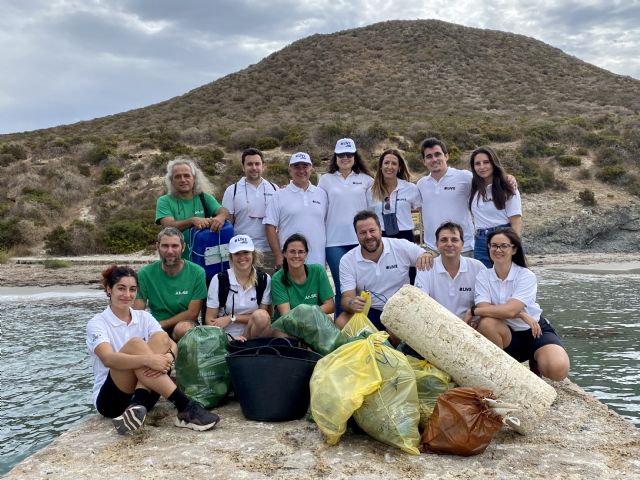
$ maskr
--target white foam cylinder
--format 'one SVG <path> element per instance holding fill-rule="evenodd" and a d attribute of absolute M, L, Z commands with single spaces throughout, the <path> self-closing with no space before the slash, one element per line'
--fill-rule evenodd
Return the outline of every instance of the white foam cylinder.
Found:
<path fill-rule="evenodd" d="M 556 396 L 555 389 L 464 322 L 416 287 L 405 285 L 389 299 L 384 308 L 381 318 L 382 323 L 399 338 L 404 341 L 427 360 L 448 373 L 459 386 L 487 388 L 493 392 L 496 398 L 505 402 L 518 404 L 520 408 L 511 414 L 520 419 L 521 425 L 516 430 L 523 434 L 529 433 L 540 419 L 547 413 Z"/>

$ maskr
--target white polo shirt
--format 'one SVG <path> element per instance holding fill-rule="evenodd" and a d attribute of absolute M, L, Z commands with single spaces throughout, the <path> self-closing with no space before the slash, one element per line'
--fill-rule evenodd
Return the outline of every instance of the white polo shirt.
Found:
<path fill-rule="evenodd" d="M 289 236 L 295 233 L 300 233 L 307 239 L 309 250 L 306 263 L 311 264 L 315 263 L 325 266 L 325 247 L 326 241 L 325 222 L 328 205 L 327 194 L 323 189 L 310 184 L 306 191 L 301 189 L 290 183 L 286 188 L 278 190 L 267 206 L 266 215 L 262 223 L 276 226 L 278 230 L 278 236 L 281 247 Z"/>
<path fill-rule="evenodd" d="M 415 265 L 418 259 L 425 251 L 417 245 L 404 239 L 386 238 L 382 238 L 383 250 L 381 257 L 376 262 L 363 258 L 360 244 L 348 252 L 341 259 L 339 268 L 341 291 L 356 290 L 357 294 L 365 290 L 372 291 L 372 308 L 382 310 L 386 301 L 404 285 L 409 283 L 409 268 Z"/>
<path fill-rule="evenodd" d="M 449 166 L 444 176 L 438 182 L 430 175 L 420 179 L 417 184 L 421 196 L 423 225 L 425 242 L 431 250 L 436 250 L 436 243 L 435 232 L 440 225 L 447 221 L 452 221 L 458 224 L 463 228 L 464 236 L 464 246 L 463 251 L 474 251 L 474 229 L 471 215 L 468 206 L 468 201 L 472 179 L 472 172 L 465 170 L 459 170 Z"/>
<path fill-rule="evenodd" d="M 433 267 L 429 270 L 418 270 L 415 281 L 415 286 L 421 289 L 440 304 L 462 319 L 465 312 L 475 304 L 475 285 L 477 274 L 487 268 L 479 261 L 461 256 L 459 269 L 455 277 L 451 278 L 443 265 L 441 257 L 437 257 L 434 261 Z"/>
<path fill-rule="evenodd" d="M 477 191 L 471 205 L 471 211 L 476 229 L 486 229 L 510 223 L 510 217 L 518 215 L 522 215 L 521 198 L 517 188 L 514 195 L 506 201 L 504 209 L 498 210 L 492 200 L 491 184 L 486 187 L 487 197 L 487 201 L 483 200 L 482 195 Z"/>
<path fill-rule="evenodd" d="M 229 283 L 230 287 L 225 306 L 220 308 L 218 295 L 219 293 L 219 284 L 218 273 L 213 277 L 209 286 L 207 298 L 207 308 L 218 308 L 218 317 L 229 315 L 250 314 L 257 310 L 259 306 L 257 302 L 256 285 L 245 290 L 238 282 L 234 272 L 232 268 L 227 270 L 229 277 Z M 228 325 L 225 329 L 226 332 L 235 337 L 243 334 L 247 324 L 235 322 Z M 261 303 L 265 305 L 271 305 L 271 277 L 267 274 L 267 283 Z"/>
<path fill-rule="evenodd" d="M 520 300 L 525 306 L 525 312 L 539 321 L 542 310 L 536 302 L 537 282 L 535 275 L 531 270 L 519 266 L 513 263 L 507 277 L 504 281 L 498 278 L 493 268 L 480 272 L 476 280 L 475 291 L 475 303 L 487 302 L 496 305 L 505 304 L 511 299 Z M 515 331 L 521 331 L 530 329 L 529 325 L 521 319 L 508 319 L 504 321 Z"/>
<path fill-rule="evenodd" d="M 326 247 L 359 244 L 353 225 L 353 219 L 356 213 L 367 208 L 367 189 L 374 183 L 371 176 L 361 173 L 357 174 L 352 171 L 345 179 L 338 171 L 322 175 L 317 186 L 321 188 L 327 193 L 328 201 L 328 209 L 326 221 Z"/>
<path fill-rule="evenodd" d="M 410 182 L 398 178 L 398 183 L 396 189 L 391 193 L 389 203 L 389 209 L 386 209 L 384 200 L 374 200 L 371 187 L 367 192 L 367 200 L 368 208 L 377 214 L 381 226 L 384 230 L 383 213 L 388 213 L 395 212 L 398 222 L 398 226 L 401 231 L 411 230 L 415 229 L 411 213 L 412 209 L 417 209 L 421 207 L 421 197 L 416 185 Z"/>
<path fill-rule="evenodd" d="M 241 180 L 234 184 L 228 186 L 223 195 L 222 206 L 235 216 L 234 227 L 234 235 L 245 234 L 252 238 L 255 247 L 263 251 L 270 251 L 265 232 L 265 228 L 262 222 L 266 212 L 266 208 L 267 204 L 273 196 L 278 187 L 263 178 L 257 187 L 247 181 L 245 176 Z"/>
<path fill-rule="evenodd" d="M 102 343 L 109 343 L 114 352 L 118 352 L 131 338 L 138 337 L 147 342 L 153 334 L 163 331 L 158 321 L 149 313 L 143 310 L 130 309 L 131 321 L 127 324 L 114 315 L 109 306 L 104 311 L 94 316 L 87 324 L 86 339 L 86 344 L 91 357 L 94 379 L 92 398 L 95 405 L 100 390 L 107 378 L 109 370 L 102 362 L 95 352 L 96 347 Z"/>

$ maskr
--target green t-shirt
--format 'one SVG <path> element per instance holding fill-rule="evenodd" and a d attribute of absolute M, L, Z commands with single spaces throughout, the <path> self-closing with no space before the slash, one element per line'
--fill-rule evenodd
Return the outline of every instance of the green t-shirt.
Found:
<path fill-rule="evenodd" d="M 156 205 L 155 223 L 159 224 L 161 219 L 167 217 L 171 217 L 177 220 L 184 220 L 193 217 L 205 218 L 204 209 L 201 200 L 200 195 L 196 195 L 190 199 L 181 199 L 167 194 L 158 198 Z M 204 195 L 209 215 L 215 215 L 221 205 L 217 201 L 212 195 L 205 193 Z M 182 231 L 186 245 L 185 251 L 182 256 L 185 259 L 190 259 L 189 236 L 190 227 Z"/>
<path fill-rule="evenodd" d="M 202 267 L 185 259 L 183 269 L 174 277 L 169 276 L 162 270 L 161 261 L 143 266 L 138 273 L 138 286 L 137 299 L 144 299 L 147 303 L 150 313 L 159 321 L 168 319 L 188 309 L 191 300 L 201 300 L 207 298 L 207 292 L 205 280 L 205 272 Z"/>
<path fill-rule="evenodd" d="M 332 288 L 325 269 L 320 264 L 307 264 L 308 271 L 306 281 L 302 284 L 297 284 L 292 280 L 290 274 L 288 277 L 291 286 L 287 287 L 282 283 L 282 278 L 284 273 L 283 269 L 278 270 L 274 275 L 272 279 L 271 286 L 272 304 L 276 306 L 280 304 L 289 303 L 290 307 L 293 308 L 301 304 L 316 305 L 320 305 L 335 295 Z M 277 307 L 275 307 L 274 320 L 280 317 Z"/>

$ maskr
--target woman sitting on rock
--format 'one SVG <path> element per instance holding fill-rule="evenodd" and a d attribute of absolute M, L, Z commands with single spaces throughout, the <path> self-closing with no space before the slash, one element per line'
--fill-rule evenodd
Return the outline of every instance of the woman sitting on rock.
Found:
<path fill-rule="evenodd" d="M 476 278 L 475 291 L 475 305 L 471 309 L 472 317 L 469 324 L 519 362 L 529 361 L 529 366 L 533 372 L 557 381 L 567 378 L 570 364 L 568 355 L 563 346 L 560 338 L 546 319 L 541 316 L 542 311 L 536 301 L 537 281 L 534 273 L 528 269 L 520 238 L 512 228 L 505 228 L 490 233 L 487 240 L 493 268 L 481 271 Z"/>
<path fill-rule="evenodd" d="M 135 431 L 142 427 L 147 413 L 156 403 L 161 395 L 177 406 L 178 414 L 174 425 L 201 431 L 213 428 L 219 421 L 219 416 L 206 410 L 201 405 L 185 396 L 176 386 L 169 375 L 176 352 L 176 345 L 162 329 L 158 321 L 146 311 L 132 309 L 138 286 L 137 273 L 129 267 L 115 265 L 102 272 L 104 288 L 110 303 L 103 312 L 94 316 L 88 323 L 86 342 L 92 361 L 94 378 L 93 401 L 99 414 L 111 418 L 118 433 L 123 434 Z"/>

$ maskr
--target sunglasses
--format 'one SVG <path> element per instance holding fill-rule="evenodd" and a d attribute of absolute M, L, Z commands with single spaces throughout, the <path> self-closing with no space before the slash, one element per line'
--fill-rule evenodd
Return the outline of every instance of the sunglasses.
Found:
<path fill-rule="evenodd" d="M 350 153 L 346 152 L 348 153 L 342 153 L 336 154 L 336 157 L 339 158 L 351 158 L 355 156 L 355 154 L 354 153 Z"/>

